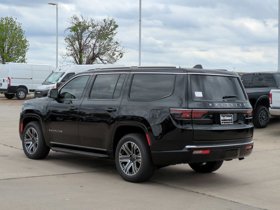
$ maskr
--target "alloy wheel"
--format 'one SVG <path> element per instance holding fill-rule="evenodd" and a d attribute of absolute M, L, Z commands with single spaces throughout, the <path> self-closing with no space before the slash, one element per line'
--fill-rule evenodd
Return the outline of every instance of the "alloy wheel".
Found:
<path fill-rule="evenodd" d="M 30 154 L 34 154 L 38 148 L 38 144 L 39 138 L 38 133 L 35 128 L 31 127 L 27 129 L 24 135 L 24 140 L 23 138 L 24 143 L 24 147 L 25 147 L 27 152 Z"/>
<path fill-rule="evenodd" d="M 131 176 L 136 175 L 140 168 L 141 168 L 141 164 L 142 158 L 140 149 L 134 142 L 128 141 L 129 142 L 125 142 L 121 147 L 119 151 L 119 164 L 121 169 L 126 175 Z"/>

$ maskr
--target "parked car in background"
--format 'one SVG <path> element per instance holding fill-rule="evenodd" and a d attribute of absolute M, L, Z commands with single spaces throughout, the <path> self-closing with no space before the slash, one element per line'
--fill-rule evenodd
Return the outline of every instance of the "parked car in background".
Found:
<path fill-rule="evenodd" d="M 279 117 L 280 115 L 280 89 L 272 89 L 270 92 L 269 98 L 270 100 L 270 106 L 269 111 L 271 116 L 275 117 Z"/>
<path fill-rule="evenodd" d="M 269 104 L 269 94 L 271 89 L 279 89 L 280 87 L 280 73 L 278 72 L 259 72 L 255 73 L 242 73 L 241 76 L 242 81 L 244 86 L 245 86 L 246 92 L 249 98 L 249 100 L 253 108 L 253 121 L 254 125 L 258 128 L 262 128 L 266 127 L 269 122 L 270 118 L 269 111 L 270 102 Z"/>
<path fill-rule="evenodd" d="M 242 160 L 252 152 L 253 146 L 253 139 L 252 108 L 249 102 L 239 76 L 232 72 L 216 70 L 190 69 L 171 67 L 122 67 L 118 68 L 98 69 L 77 74 L 57 89 L 50 90 L 49 97 L 40 98 L 29 100 L 24 103 L 20 117 L 19 130 L 24 152 L 29 159 L 41 159 L 46 157 L 50 150 L 114 159 L 118 171 L 122 178 L 131 182 L 140 182 L 148 180 L 153 174 L 154 169 L 173 164 L 186 163 L 195 171 L 201 173 L 208 173 L 218 170 L 225 161 L 236 159 Z"/>
<path fill-rule="evenodd" d="M 0 92 L 4 94 L 7 99 L 11 99 L 15 97 L 15 95 L 17 99 L 25 99 L 29 92 L 34 92 L 35 88 L 42 83 L 45 79 L 54 69 L 51 65 L 32 64 L 20 63 L 8 63 L 6 64 L 0 64 Z"/>
<path fill-rule="evenodd" d="M 93 64 L 91 65 L 65 65 L 61 66 L 45 78 L 44 82 L 38 86 L 37 87 L 35 91 L 34 97 L 46 97 L 50 89 L 57 88 L 71 78 L 76 74 L 85 71 L 90 70 L 95 68 L 108 67 L 116 66 L 117 65 L 105 64 Z"/>

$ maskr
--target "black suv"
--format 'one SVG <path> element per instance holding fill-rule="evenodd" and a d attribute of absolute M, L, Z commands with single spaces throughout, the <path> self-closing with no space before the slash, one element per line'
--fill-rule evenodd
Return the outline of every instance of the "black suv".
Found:
<path fill-rule="evenodd" d="M 280 87 L 280 73 L 278 72 L 257 72 L 253 73 L 245 73 L 241 74 L 241 79 L 242 81 L 249 98 L 249 100 L 253 108 L 253 122 L 256 128 L 262 128 L 266 127 L 269 122 L 270 118 L 269 113 L 269 108 L 270 104 L 269 99 L 269 94 L 271 89 L 279 89 Z"/>
<path fill-rule="evenodd" d="M 78 74 L 58 89 L 51 90 L 48 97 L 29 100 L 24 103 L 20 117 L 20 124 L 19 128 L 24 152 L 30 159 L 41 159 L 47 157 L 49 150 L 101 157 L 111 158 L 115 160 L 116 168 L 123 179 L 133 182 L 139 182 L 147 180 L 152 176 L 154 169 L 172 164 L 188 163 L 195 172 L 208 173 L 219 169 L 224 160 L 241 159 L 250 154 L 253 148 L 253 140 L 252 110 L 238 74 L 221 70 L 186 69 L 173 67 L 121 67 L 123 68 L 98 69 Z"/>

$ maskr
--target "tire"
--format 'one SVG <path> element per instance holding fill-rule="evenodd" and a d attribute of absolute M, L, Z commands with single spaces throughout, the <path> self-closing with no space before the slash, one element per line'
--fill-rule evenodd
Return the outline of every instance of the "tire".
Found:
<path fill-rule="evenodd" d="M 266 127 L 269 122 L 270 119 L 269 112 L 268 108 L 264 106 L 258 106 L 255 111 L 253 117 L 253 122 L 254 126 L 258 128 L 262 128 Z"/>
<path fill-rule="evenodd" d="M 15 94 L 12 94 L 6 93 L 4 94 L 7 99 L 11 99 L 14 98 Z"/>
<path fill-rule="evenodd" d="M 27 90 L 24 88 L 18 88 L 16 92 L 16 98 L 20 100 L 24 100 L 26 98 L 27 94 Z"/>
<path fill-rule="evenodd" d="M 134 133 L 136 134 L 129 134 L 122 137 L 117 146 L 115 153 L 115 161 L 116 167 L 121 177 L 125 180 L 131 182 L 136 182 L 134 183 L 143 182 L 149 180 L 153 173 L 155 168 L 152 162 L 149 146 L 147 145 L 145 137 L 143 135 Z"/>
<path fill-rule="evenodd" d="M 33 159 L 44 159 L 49 154 L 50 148 L 46 145 L 42 132 L 41 128 L 38 122 L 31 122 L 26 125 L 26 126 L 23 133 L 22 146 L 25 154 L 28 158 Z"/>
<path fill-rule="evenodd" d="M 200 173 L 209 173 L 213 172 L 217 170 L 222 166 L 223 162 L 224 161 L 213 161 L 211 162 L 206 162 L 194 163 L 190 163 L 189 165 L 195 172 Z"/>

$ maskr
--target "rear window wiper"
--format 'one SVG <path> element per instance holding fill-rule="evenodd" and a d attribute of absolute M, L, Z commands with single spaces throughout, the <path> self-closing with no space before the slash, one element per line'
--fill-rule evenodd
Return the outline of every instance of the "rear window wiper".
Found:
<path fill-rule="evenodd" d="M 228 99 L 233 98 L 237 98 L 237 96 L 235 95 L 230 95 L 226 96 L 223 96 L 222 99 Z"/>

